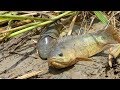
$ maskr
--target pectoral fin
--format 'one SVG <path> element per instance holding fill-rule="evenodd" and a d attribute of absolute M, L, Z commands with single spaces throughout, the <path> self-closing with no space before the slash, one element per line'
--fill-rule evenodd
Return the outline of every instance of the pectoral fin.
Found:
<path fill-rule="evenodd" d="M 88 58 L 79 57 L 75 59 L 78 61 L 94 61 L 92 59 Z"/>

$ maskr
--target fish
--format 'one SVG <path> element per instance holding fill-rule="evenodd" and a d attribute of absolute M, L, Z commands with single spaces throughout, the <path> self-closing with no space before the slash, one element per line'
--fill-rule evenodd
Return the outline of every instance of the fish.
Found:
<path fill-rule="evenodd" d="M 81 35 L 67 36 L 59 39 L 57 43 L 54 47 L 54 48 L 50 53 L 48 57 L 48 66 L 51 67 L 59 69 L 64 68 L 71 66 L 75 64 L 79 61 L 91 61 L 93 60 L 89 58 L 98 53 L 99 53 L 109 47 L 110 44 L 115 44 L 120 43 L 120 34 L 118 29 L 113 29 L 115 28 L 111 25 L 108 26 L 108 27 L 101 30 L 99 30 L 96 32 L 89 33 Z"/>
<path fill-rule="evenodd" d="M 53 48 L 55 45 L 60 34 L 60 29 L 56 29 L 55 26 L 56 25 L 52 25 L 48 26 L 46 29 L 45 27 L 44 33 L 43 31 L 40 37 L 37 42 L 37 47 L 38 53 L 41 59 L 46 60 L 47 60 L 48 56 L 50 52 Z M 61 28 L 62 28 L 61 24 L 60 27 Z"/>
<path fill-rule="evenodd" d="M 63 34 L 63 29 L 62 31 L 63 26 L 60 24 L 56 25 L 51 25 L 45 29 L 41 36 L 40 37 L 37 42 L 37 47 L 38 53 L 41 59 L 43 60 L 47 60 L 49 55 L 51 51 L 54 47 L 56 45 L 57 41 L 59 38 L 61 34 L 62 32 Z M 77 35 L 78 32 L 81 31 L 83 32 L 83 30 L 79 30 L 80 26 L 76 25 L 75 24 L 73 28 L 72 32 L 73 30 L 72 35 Z"/>

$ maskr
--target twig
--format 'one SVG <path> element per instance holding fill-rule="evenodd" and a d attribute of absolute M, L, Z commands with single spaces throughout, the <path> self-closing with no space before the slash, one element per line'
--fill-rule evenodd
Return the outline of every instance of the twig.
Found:
<path fill-rule="evenodd" d="M 113 17 L 114 28 L 116 28 L 116 26 L 115 17 Z M 113 10 L 113 16 L 115 14 Z"/>
<path fill-rule="evenodd" d="M 74 16 L 69 28 L 68 29 L 69 31 L 67 35 L 71 35 L 74 24 L 77 17 L 78 13 Z"/>
<path fill-rule="evenodd" d="M 118 12 L 111 16 L 108 21 L 109 21 L 116 15 L 120 13 L 120 11 L 118 11 Z"/>
<path fill-rule="evenodd" d="M 95 18 L 96 17 L 92 17 L 92 19 L 89 27 L 88 30 L 92 27 L 90 26 L 92 25 Z"/>
<path fill-rule="evenodd" d="M 109 11 L 107 14 L 109 15 L 112 11 Z"/>
<path fill-rule="evenodd" d="M 83 16 L 83 21 L 82 19 L 81 27 L 83 27 L 85 20 L 86 16 L 85 12 L 82 12 Z M 80 27 L 80 29 L 81 29 L 81 28 Z"/>
<path fill-rule="evenodd" d="M 37 75 L 41 72 L 43 71 L 34 71 L 23 75 L 16 78 L 14 79 L 26 79 Z"/>
<path fill-rule="evenodd" d="M 36 15 L 38 13 L 28 13 L 30 14 L 19 15 L 22 16 L 27 16 Z"/>

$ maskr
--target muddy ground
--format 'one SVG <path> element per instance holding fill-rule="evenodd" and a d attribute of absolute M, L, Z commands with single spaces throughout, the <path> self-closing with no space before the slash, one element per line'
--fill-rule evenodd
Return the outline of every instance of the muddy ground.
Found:
<path fill-rule="evenodd" d="M 15 78 L 19 76 L 23 75 L 29 72 L 42 70 L 40 71 L 42 72 L 37 75 L 29 79 L 119 79 L 120 77 L 120 68 L 119 64 L 114 64 L 114 68 L 107 68 L 108 53 L 104 52 L 102 52 L 92 57 L 93 61 L 80 61 L 73 66 L 65 69 L 59 70 L 52 69 L 48 67 L 48 65 L 47 60 L 43 60 L 39 57 L 37 52 L 35 40 L 36 42 L 39 37 L 39 35 L 34 35 L 31 33 L 27 34 L 22 36 L 23 37 L 19 36 L 8 41 L 0 44 L 0 78 L 7 79 Z M 106 72 L 107 70 L 107 74 Z M 119 58 L 118 59 L 119 61 Z"/>

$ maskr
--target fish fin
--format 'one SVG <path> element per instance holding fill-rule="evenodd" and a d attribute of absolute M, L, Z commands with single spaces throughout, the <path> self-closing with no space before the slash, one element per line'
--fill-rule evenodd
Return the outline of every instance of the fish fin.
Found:
<path fill-rule="evenodd" d="M 77 58 L 76 59 L 76 60 L 81 61 L 94 61 L 92 59 L 88 58 L 79 57 Z"/>
<path fill-rule="evenodd" d="M 114 46 L 111 44 L 107 45 L 104 46 L 102 52 L 104 50 L 108 50 L 110 48 Z"/>
<path fill-rule="evenodd" d="M 109 54 L 113 56 L 113 58 L 117 58 L 120 54 L 120 44 L 117 44 L 115 45 L 109 49 Z"/>
<path fill-rule="evenodd" d="M 114 39 L 115 40 L 120 43 L 120 34 L 119 29 L 115 28 L 111 25 L 110 25 L 105 29 L 107 30 L 104 30 L 106 33 L 112 35 L 112 36 Z"/>

